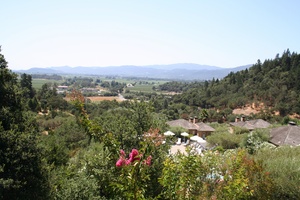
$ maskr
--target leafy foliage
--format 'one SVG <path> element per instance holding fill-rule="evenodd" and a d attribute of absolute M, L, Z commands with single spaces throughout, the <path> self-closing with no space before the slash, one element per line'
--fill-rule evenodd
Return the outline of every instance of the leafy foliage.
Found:
<path fill-rule="evenodd" d="M 246 136 L 248 134 L 239 134 L 232 132 L 234 133 L 229 132 L 229 128 L 228 125 L 224 124 L 219 125 L 215 123 L 211 125 L 215 128 L 215 130 L 211 135 L 206 138 L 208 142 L 212 145 L 218 146 L 222 149 L 234 149 L 240 147 L 243 140 Z"/>
<path fill-rule="evenodd" d="M 202 157 L 198 155 L 193 155 L 190 150 L 187 156 L 180 154 L 178 154 L 165 160 L 163 172 L 160 182 L 164 187 L 166 189 L 162 195 L 164 199 L 230 199 L 270 199 L 273 191 L 273 184 L 268 174 L 265 172 L 261 163 L 255 161 L 247 156 L 246 152 L 242 150 L 232 151 L 222 154 L 207 153 Z"/>
<path fill-rule="evenodd" d="M 252 154 L 254 153 L 261 148 L 267 147 L 271 148 L 272 147 L 270 143 L 268 146 L 268 141 L 270 137 L 269 134 L 268 129 L 257 129 L 247 135 L 247 137 L 245 137 L 242 146 L 244 146 L 248 151 L 248 153 Z"/>
<path fill-rule="evenodd" d="M 2 125 L 5 130 L 9 130 L 13 125 L 18 126 L 19 130 L 23 130 L 22 123 L 23 122 L 22 113 L 23 110 L 21 98 L 22 98 L 21 92 L 19 87 L 19 83 L 17 81 L 17 75 L 11 72 L 7 67 L 7 63 L 3 55 L 1 54 L 0 55 L 0 97 L 1 95 L 0 102 L 0 117 Z M 1 52 L 1 48 L 0 51 Z"/>
<path fill-rule="evenodd" d="M 286 146 L 278 148 L 274 149 L 266 148 L 259 150 L 255 156 L 255 160 L 261 160 L 265 164 L 265 168 L 270 174 L 270 176 L 273 180 L 275 185 L 275 189 L 273 192 L 273 199 L 295 199 L 295 200 L 300 198 L 300 192 L 299 187 L 300 173 L 299 169 L 300 161 L 299 155 L 300 155 L 300 147 L 292 147 Z"/>
<path fill-rule="evenodd" d="M 10 131 L 3 131 L 3 129 L 0 133 L 0 161 L 1 159 L 0 168 L 0 199 L 45 199 L 48 195 L 48 187 L 46 173 L 43 169 L 42 156 L 39 149 L 36 144 L 37 140 L 37 136 L 33 133 L 29 133 Z"/>

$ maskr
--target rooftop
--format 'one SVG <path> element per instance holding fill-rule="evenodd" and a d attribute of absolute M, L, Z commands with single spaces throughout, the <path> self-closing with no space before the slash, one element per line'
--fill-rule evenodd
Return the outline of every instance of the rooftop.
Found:
<path fill-rule="evenodd" d="M 300 127 L 298 126 L 293 126 L 289 125 L 291 126 L 286 126 L 275 128 L 270 131 L 270 142 L 278 146 L 285 145 L 296 146 L 300 145 Z"/>
<path fill-rule="evenodd" d="M 167 124 L 173 127 L 177 127 L 176 126 L 191 130 L 196 130 L 206 132 L 204 131 L 211 132 L 215 131 L 215 129 L 208 125 L 202 122 L 197 123 L 193 123 L 188 121 L 184 119 L 177 119 L 179 120 L 168 121 Z"/>
<path fill-rule="evenodd" d="M 230 125 L 235 126 L 237 126 L 248 129 L 249 130 L 253 130 L 259 128 L 268 128 L 270 125 L 270 123 L 264 120 L 260 119 L 255 119 L 257 120 L 242 121 L 234 122 L 230 123 Z"/>

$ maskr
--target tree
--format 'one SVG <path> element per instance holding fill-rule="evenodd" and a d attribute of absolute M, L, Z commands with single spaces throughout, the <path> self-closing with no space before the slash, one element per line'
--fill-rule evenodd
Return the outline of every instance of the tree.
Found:
<path fill-rule="evenodd" d="M 33 98 L 35 94 L 34 88 L 32 86 L 32 76 L 30 75 L 28 75 L 24 73 L 24 74 L 21 75 L 20 85 L 24 92 L 23 96 L 26 98 Z"/>
<path fill-rule="evenodd" d="M 92 139 L 100 139 L 102 135 L 102 130 L 99 124 L 93 123 L 94 122 L 90 120 L 86 110 L 85 107 L 85 99 L 81 92 L 76 90 L 73 90 L 69 95 L 69 97 L 71 100 L 74 106 L 77 111 L 76 115 L 77 123 L 82 127 L 86 130 L 85 131 L 89 138 L 89 142 L 88 143 L 90 144 Z"/>
<path fill-rule="evenodd" d="M 8 68 L 7 63 L 3 55 L 0 53 L 0 97 L 1 95 L 0 102 L 0 122 L 5 130 L 9 130 L 13 125 L 18 126 L 21 130 L 22 128 L 22 109 L 21 97 L 19 89 L 19 84 L 17 81 L 17 75 L 11 72 Z M 0 52 L 1 52 L 1 48 L 0 47 Z"/>
<path fill-rule="evenodd" d="M 43 199 L 47 198 L 49 187 L 48 189 L 47 177 L 45 172 L 43 172 L 43 166 L 41 154 L 41 150 L 37 146 L 37 139 L 36 134 L 32 133 L 19 132 L 15 131 L 3 131 L 3 129 L 0 133 L 0 158 L 1 162 L 0 167 L 0 199 Z"/>
<path fill-rule="evenodd" d="M 2 54 L 0 54 L 0 121 L 0 174 L 0 199 L 43 199 L 48 197 L 48 190 L 47 177 L 43 172 L 43 164 L 40 150 L 37 146 L 37 130 L 35 120 L 32 115 L 25 111 L 23 102 L 22 89 L 20 84 L 17 80 L 17 75 L 8 70 L 7 63 Z"/>
<path fill-rule="evenodd" d="M 209 115 L 206 109 L 201 109 L 200 118 L 200 119 L 202 122 L 206 122 L 208 119 Z"/>

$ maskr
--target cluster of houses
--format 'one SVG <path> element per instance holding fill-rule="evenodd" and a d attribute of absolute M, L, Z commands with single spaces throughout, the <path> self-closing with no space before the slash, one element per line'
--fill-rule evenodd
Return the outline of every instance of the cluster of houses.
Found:
<path fill-rule="evenodd" d="M 300 127 L 295 124 L 294 122 L 290 122 L 288 125 L 274 128 L 270 130 L 270 137 L 269 142 L 277 146 L 287 145 L 292 146 L 300 146 Z M 180 127 L 188 130 L 189 134 L 196 135 L 204 139 L 216 130 L 207 124 L 197 121 L 199 120 L 195 117 L 188 120 L 182 119 L 168 121 L 167 124 L 171 127 Z M 230 123 L 231 128 L 235 127 L 239 127 L 247 129 L 251 132 L 256 129 L 267 128 L 272 124 L 262 119 L 248 120 L 243 116 L 240 118 L 236 118 L 235 122 Z"/>

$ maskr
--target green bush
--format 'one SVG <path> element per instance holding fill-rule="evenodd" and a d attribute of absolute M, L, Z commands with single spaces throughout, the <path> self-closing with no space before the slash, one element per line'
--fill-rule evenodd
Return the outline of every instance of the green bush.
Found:
<path fill-rule="evenodd" d="M 245 128 L 236 126 L 237 127 L 233 127 L 233 132 L 236 134 L 240 134 L 249 133 L 249 130 Z"/>
<path fill-rule="evenodd" d="M 177 154 L 173 157 L 167 158 L 164 162 L 163 174 L 159 180 L 160 184 L 165 188 L 161 195 L 162 199 L 244 199 L 271 199 L 273 188 L 273 183 L 268 174 L 266 174 L 261 162 L 258 162 L 249 157 L 245 150 L 230 150 L 222 154 L 217 154 L 213 152 L 208 152 L 201 156 L 194 154 L 190 151 L 188 151 L 188 155 Z"/>
<path fill-rule="evenodd" d="M 244 139 L 242 143 L 242 146 L 246 148 L 248 151 L 248 153 L 252 154 L 256 152 L 257 150 L 261 148 L 266 147 L 265 142 L 269 142 L 268 141 L 270 137 L 269 134 L 269 130 L 267 129 L 257 129 L 252 132 L 248 134 L 247 135 Z"/>
<path fill-rule="evenodd" d="M 224 149 L 233 149 L 239 147 L 240 147 L 241 142 L 244 140 L 245 134 L 242 134 L 238 135 L 227 132 L 222 132 L 220 133 L 216 132 L 218 133 L 213 133 L 213 134 L 207 137 L 207 141 L 212 145 L 217 145 L 223 148 Z"/>
<path fill-rule="evenodd" d="M 275 189 L 273 193 L 273 199 L 300 199 L 300 191 L 299 187 L 300 179 L 300 172 L 299 168 L 300 164 L 300 147 L 292 147 L 284 146 L 286 147 L 281 147 L 274 149 L 267 149 L 269 148 L 262 149 L 254 156 L 256 160 L 260 160 L 264 162 L 265 168 L 268 172 L 273 180 L 275 185 Z"/>

